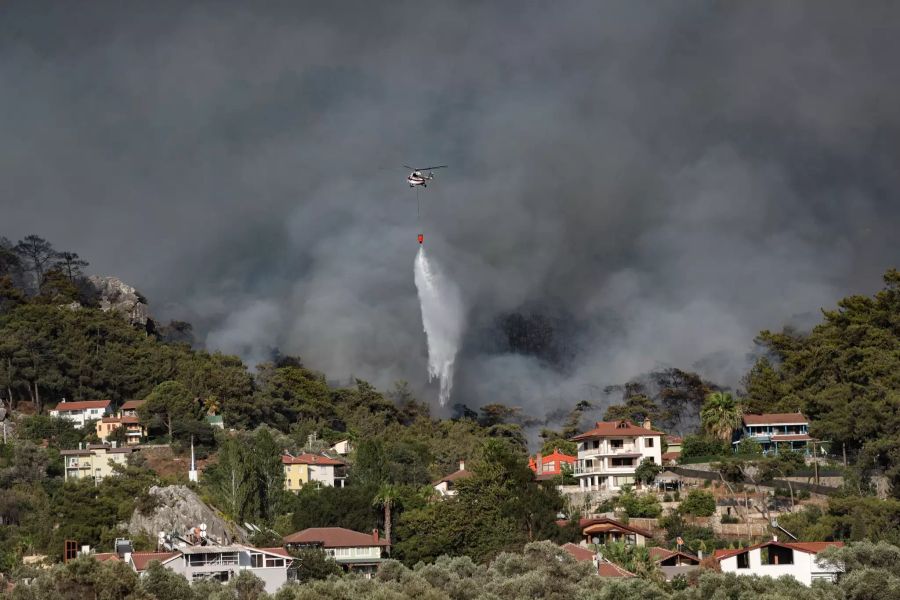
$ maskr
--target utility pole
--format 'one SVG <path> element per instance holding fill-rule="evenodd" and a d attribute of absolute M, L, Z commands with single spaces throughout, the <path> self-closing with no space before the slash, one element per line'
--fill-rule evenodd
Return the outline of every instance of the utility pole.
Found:
<path fill-rule="evenodd" d="M 847 467 L 847 458 L 846 447 L 846 443 L 842 443 L 843 457 L 843 463 L 844 467 Z"/>

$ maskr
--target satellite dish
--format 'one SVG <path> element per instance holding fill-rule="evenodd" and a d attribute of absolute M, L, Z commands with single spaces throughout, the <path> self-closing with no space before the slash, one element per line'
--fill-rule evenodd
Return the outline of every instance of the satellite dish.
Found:
<path fill-rule="evenodd" d="M 600 539 L 598 536 L 594 536 L 591 541 L 595 544 L 599 544 L 600 543 Z"/>
<path fill-rule="evenodd" d="M 207 530 L 207 526 L 206 523 L 201 523 L 200 525 L 200 529 L 201 531 L 205 531 Z"/>

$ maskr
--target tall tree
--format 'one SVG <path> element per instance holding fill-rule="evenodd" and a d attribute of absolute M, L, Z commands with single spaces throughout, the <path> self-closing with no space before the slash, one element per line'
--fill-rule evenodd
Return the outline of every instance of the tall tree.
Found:
<path fill-rule="evenodd" d="M 725 441 L 730 441 L 733 433 L 741 425 L 741 410 L 734 400 L 730 393 L 717 391 L 709 394 L 701 410 L 701 423 L 704 430 L 711 435 Z"/>
<path fill-rule="evenodd" d="M 373 500 L 373 505 L 384 510 L 384 532 L 388 545 L 387 549 L 390 554 L 390 545 L 392 541 L 392 520 L 394 507 L 400 496 L 400 492 L 396 485 L 385 484 L 380 487 Z"/>
<path fill-rule="evenodd" d="M 73 282 L 83 275 L 82 269 L 88 266 L 88 262 L 80 258 L 78 254 L 73 252 L 66 251 L 55 254 L 54 267 L 64 273 L 69 280 Z"/>
<path fill-rule="evenodd" d="M 200 406 L 191 395 L 189 391 L 180 381 L 166 381 L 156 386 L 139 409 L 139 414 L 146 425 L 151 426 L 162 423 L 165 427 L 170 440 L 172 440 L 173 430 L 173 422 L 179 420 L 196 420 L 199 416 Z"/>
<path fill-rule="evenodd" d="M 31 272 L 33 289 L 36 290 L 40 287 L 46 268 L 50 266 L 57 255 L 50 242 L 36 235 L 31 234 L 19 241 L 14 248 L 15 253 L 19 256 L 27 270 Z"/>

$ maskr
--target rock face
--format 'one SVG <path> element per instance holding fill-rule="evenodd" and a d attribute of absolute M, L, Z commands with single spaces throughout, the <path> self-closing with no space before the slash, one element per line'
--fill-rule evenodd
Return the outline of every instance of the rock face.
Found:
<path fill-rule="evenodd" d="M 226 542 L 245 542 L 248 536 L 245 530 L 221 518 L 191 490 L 187 486 L 175 485 L 163 487 L 154 486 L 149 489 L 149 493 L 157 499 L 157 505 L 150 515 L 135 510 L 127 529 L 133 535 L 144 533 L 152 539 L 156 538 L 159 532 L 175 532 L 182 535 L 190 529 L 203 523 L 207 524 L 207 531 L 210 538 Z"/>
<path fill-rule="evenodd" d="M 145 298 L 133 287 L 115 277 L 103 277 L 94 275 L 88 278 L 99 294 L 100 308 L 105 311 L 113 310 L 120 313 L 134 325 L 140 324 L 145 327 L 151 318 Z"/>

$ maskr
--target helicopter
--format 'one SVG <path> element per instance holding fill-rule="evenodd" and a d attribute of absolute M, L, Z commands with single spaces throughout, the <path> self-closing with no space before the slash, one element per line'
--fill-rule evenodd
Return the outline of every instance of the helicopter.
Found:
<path fill-rule="evenodd" d="M 411 188 L 417 186 L 427 187 L 427 182 L 434 178 L 433 170 L 447 167 L 447 165 L 443 165 L 420 168 L 411 167 L 407 165 L 402 165 L 406 168 L 411 170 L 411 173 L 408 175 L 407 180 Z M 427 170 L 427 174 L 423 173 Z"/>

